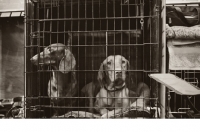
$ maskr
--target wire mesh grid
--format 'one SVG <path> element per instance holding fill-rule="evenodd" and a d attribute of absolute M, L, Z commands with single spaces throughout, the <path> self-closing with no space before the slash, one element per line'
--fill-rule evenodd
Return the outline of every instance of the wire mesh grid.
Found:
<path fill-rule="evenodd" d="M 188 96 L 191 102 L 194 106 L 191 107 L 190 105 L 186 98 L 186 96 L 182 96 L 174 93 L 174 92 L 170 90 L 169 89 L 167 93 L 168 95 L 168 116 L 171 117 L 169 114 L 172 114 L 172 117 L 179 118 L 191 118 L 195 117 L 189 114 L 191 111 L 192 113 L 194 112 L 193 108 L 191 108 L 194 107 L 198 110 L 199 109 L 199 105 L 197 103 L 199 99 L 199 97 L 198 95 L 194 96 Z M 198 87 L 200 87 L 199 83 L 200 73 L 199 71 L 191 70 L 193 71 L 187 70 L 179 70 L 173 71 L 175 70 L 169 70 L 169 72 L 177 76 L 194 85 Z"/>
<path fill-rule="evenodd" d="M 174 91 L 167 89 L 167 110 L 166 117 L 169 118 L 199 118 L 198 114 L 200 109 L 198 104 L 197 103 L 200 98 L 199 95 L 193 96 L 177 95 Z M 171 73 L 177 76 L 194 85 L 195 86 L 200 87 L 199 81 L 200 75 L 200 71 L 196 70 L 170 70 L 169 68 L 168 73 Z M 165 6 L 171 6 L 178 7 L 181 9 L 187 9 L 189 7 L 196 7 L 198 8 L 200 3 L 198 2 L 186 2 L 182 3 L 169 3 Z M 166 61 L 169 63 L 169 60 Z"/>
<path fill-rule="evenodd" d="M 159 58 L 160 52 L 160 48 L 159 43 L 160 39 L 159 30 L 159 0 L 154 0 L 150 1 L 144 0 L 25 0 L 26 22 L 25 67 L 25 78 L 26 86 L 25 90 L 26 106 L 25 118 L 100 118 L 103 116 L 106 118 L 135 118 L 139 117 L 146 118 L 155 118 L 159 117 L 158 92 L 158 84 L 147 76 L 150 73 L 156 73 L 160 72 Z M 113 73 L 115 82 L 109 81 L 109 74 Z M 106 78 L 100 81 L 100 73 Z M 124 91 L 128 90 L 128 95 L 120 94 Z M 109 69 L 107 65 L 113 65 L 114 68 Z M 110 62 L 110 58 L 115 63 Z M 138 87 L 143 90 L 138 91 Z M 145 88 L 147 88 L 147 93 L 145 93 Z M 61 64 L 62 60 L 66 63 Z M 128 102 L 134 100 L 131 104 Z"/>

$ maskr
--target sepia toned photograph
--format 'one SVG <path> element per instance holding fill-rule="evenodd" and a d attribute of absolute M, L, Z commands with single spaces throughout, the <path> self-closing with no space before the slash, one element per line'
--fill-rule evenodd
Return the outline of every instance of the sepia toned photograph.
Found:
<path fill-rule="evenodd" d="M 0 0 L 0 117 L 2 120 L 7 119 L 196 119 L 200 118 L 200 77 L 200 0 Z"/>

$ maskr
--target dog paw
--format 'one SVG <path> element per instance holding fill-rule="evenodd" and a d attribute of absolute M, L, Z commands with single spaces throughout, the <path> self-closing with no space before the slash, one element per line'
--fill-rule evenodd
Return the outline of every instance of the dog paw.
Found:
<path fill-rule="evenodd" d="M 106 114 L 108 113 L 104 114 L 100 117 L 104 119 L 106 118 L 109 118 L 108 114 Z"/>
<path fill-rule="evenodd" d="M 105 113 L 107 114 L 104 114 L 100 117 L 103 118 L 110 118 L 114 117 L 113 113 Z"/>

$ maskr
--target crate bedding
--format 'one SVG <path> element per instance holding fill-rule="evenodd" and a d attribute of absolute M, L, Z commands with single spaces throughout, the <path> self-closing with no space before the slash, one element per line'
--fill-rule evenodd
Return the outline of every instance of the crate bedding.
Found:
<path fill-rule="evenodd" d="M 193 27 L 176 26 L 168 27 L 170 26 L 166 25 L 166 34 L 167 40 L 168 38 L 167 44 L 169 55 L 169 69 L 172 70 L 200 70 L 200 29 L 200 25 L 192 26 Z"/>
<path fill-rule="evenodd" d="M 187 10 L 189 12 L 181 12 L 181 8 L 174 8 L 172 9 L 168 8 L 168 11 L 170 11 L 167 16 L 169 21 L 167 22 L 166 27 L 166 32 L 167 44 L 169 55 L 169 69 L 172 70 L 200 70 L 200 25 L 188 25 L 185 23 L 190 23 L 188 19 L 184 19 L 189 17 L 188 16 L 190 13 L 191 15 L 190 20 L 192 20 L 191 18 L 195 17 L 194 16 L 191 11 Z M 194 8 L 193 11 L 196 10 L 197 12 L 195 19 L 199 19 L 200 15 L 199 8 Z M 179 23 L 176 21 L 175 23 L 175 19 L 179 21 Z M 170 16 L 171 17 L 173 18 L 171 20 Z M 184 23 L 186 24 L 184 26 L 183 22 Z M 186 18 L 185 14 L 187 14 Z M 198 23 L 197 23 L 195 24 L 200 24 Z"/>
<path fill-rule="evenodd" d="M 200 70 L 200 42 L 196 44 L 191 44 L 185 45 L 187 44 L 179 45 L 174 45 L 173 41 L 172 40 L 168 40 L 167 44 L 168 48 L 169 56 L 169 69 L 174 70 Z"/>
<path fill-rule="evenodd" d="M 114 115 L 110 117 L 113 118 L 141 118 L 139 117 L 146 118 L 152 118 L 152 116 L 156 116 L 156 112 L 157 113 L 154 108 L 149 107 L 143 108 L 137 107 L 139 108 L 133 107 L 131 107 L 121 113 L 117 113 Z M 91 112 L 81 111 L 71 111 L 63 115 L 59 116 L 54 116 L 51 118 L 101 118 L 101 115 L 92 113 Z"/>
<path fill-rule="evenodd" d="M 175 39 L 190 40 L 199 40 L 200 42 L 200 25 L 196 25 L 191 27 L 179 26 L 174 26 L 170 27 L 167 23 L 166 25 L 166 38 L 169 39 Z"/>

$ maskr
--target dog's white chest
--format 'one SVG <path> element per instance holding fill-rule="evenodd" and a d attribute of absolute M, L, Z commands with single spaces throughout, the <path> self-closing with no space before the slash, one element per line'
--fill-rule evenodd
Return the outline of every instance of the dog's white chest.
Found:
<path fill-rule="evenodd" d="M 117 97 L 116 95 L 113 101 L 113 105 L 117 106 L 115 107 L 120 107 L 124 106 L 128 104 L 128 97 L 126 93 L 125 94 L 125 89 L 123 90 L 117 94 Z"/>

